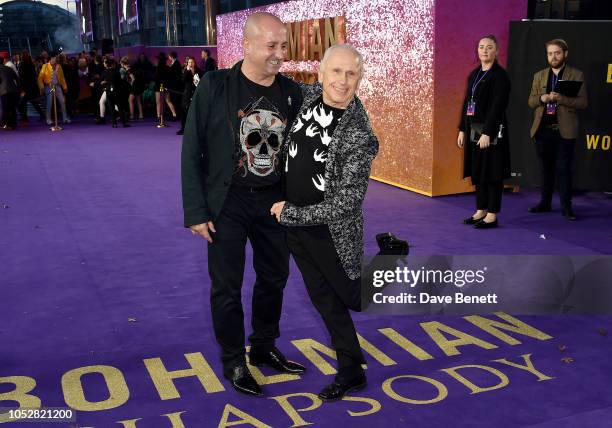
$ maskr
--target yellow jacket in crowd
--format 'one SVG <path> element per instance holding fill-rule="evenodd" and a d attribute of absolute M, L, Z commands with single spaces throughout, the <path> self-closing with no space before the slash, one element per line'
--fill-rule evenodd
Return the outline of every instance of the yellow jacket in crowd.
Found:
<path fill-rule="evenodd" d="M 52 84 L 53 73 L 53 69 L 51 63 L 47 63 L 42 66 L 40 73 L 38 77 L 38 85 L 41 91 L 43 90 L 45 86 Z M 59 84 L 66 93 L 67 91 L 67 85 L 64 76 L 62 68 L 58 63 L 57 66 L 57 78 Z"/>

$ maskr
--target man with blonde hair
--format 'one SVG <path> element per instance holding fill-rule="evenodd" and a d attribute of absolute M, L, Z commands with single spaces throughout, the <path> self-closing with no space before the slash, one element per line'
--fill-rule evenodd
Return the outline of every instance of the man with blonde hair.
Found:
<path fill-rule="evenodd" d="M 285 146 L 286 201 L 276 203 L 270 211 L 281 224 L 288 226 L 288 241 L 290 250 L 302 274 L 310 299 L 325 323 L 337 355 L 338 373 L 334 381 L 318 394 L 323 401 L 340 400 L 345 394 L 366 387 L 366 377 L 361 366 L 365 362 L 349 310 L 360 311 L 362 307 L 361 294 L 361 261 L 363 254 L 363 223 L 362 204 L 367 188 L 372 162 L 378 151 L 378 143 L 363 105 L 355 94 L 363 77 L 363 60 L 361 54 L 351 45 L 337 45 L 327 49 L 320 65 L 317 84 L 306 88 L 302 108 L 292 127 Z"/>

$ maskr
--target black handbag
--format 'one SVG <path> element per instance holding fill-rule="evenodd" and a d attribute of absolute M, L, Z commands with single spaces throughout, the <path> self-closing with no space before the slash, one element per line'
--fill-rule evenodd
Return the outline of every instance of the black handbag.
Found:
<path fill-rule="evenodd" d="M 470 142 L 474 143 L 478 143 L 483 131 L 484 125 L 483 123 L 472 123 L 470 126 Z M 491 145 L 497 145 L 498 141 L 498 138 L 502 138 L 501 134 L 503 126 L 500 124 L 500 131 L 498 134 L 491 138 Z"/>

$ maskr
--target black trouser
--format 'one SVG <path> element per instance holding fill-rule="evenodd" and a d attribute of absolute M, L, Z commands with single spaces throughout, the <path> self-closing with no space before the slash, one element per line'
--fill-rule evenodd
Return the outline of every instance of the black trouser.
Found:
<path fill-rule="evenodd" d="M 211 306 L 214 330 L 218 342 L 222 349 L 222 360 L 226 376 L 230 374 L 232 367 L 245 361 L 245 340 L 244 317 L 241 299 L 241 292 L 245 262 L 245 247 L 248 238 L 253 250 L 253 265 L 256 275 L 253 291 L 252 304 L 252 334 L 248 337 L 253 349 L 264 352 L 272 349 L 279 334 L 279 322 L 281 314 L 283 293 L 289 273 L 288 263 L 289 259 L 285 230 L 270 213 L 271 206 L 282 199 L 280 185 L 269 189 L 253 193 L 248 189 L 233 187 L 229 190 L 222 211 L 214 223 L 216 232 L 212 234 L 213 243 L 208 245 L 208 267 L 211 280 Z"/>
<path fill-rule="evenodd" d="M 186 122 L 186 120 L 189 108 L 191 103 L 191 99 L 189 99 L 187 103 L 183 103 L 181 110 L 181 130 L 184 130 Z M 185 101 L 187 95 L 183 95 L 183 101 Z"/>
<path fill-rule="evenodd" d="M 348 308 L 357 311 L 361 309 L 361 279 L 352 280 L 347 276 L 340 262 L 327 226 L 314 226 L 312 227 L 295 227 L 289 228 L 287 233 L 289 248 L 302 274 L 308 293 L 313 304 L 321 316 L 331 337 L 332 344 L 337 354 L 338 366 L 338 379 L 349 381 L 359 376 L 364 372 L 361 366 L 365 361 Z"/>
<path fill-rule="evenodd" d="M 501 209 L 501 203 L 503 191 L 503 181 L 496 181 L 494 182 L 489 182 L 475 185 L 476 189 L 476 202 L 478 210 L 485 210 L 491 213 L 499 213 Z"/>
<path fill-rule="evenodd" d="M 17 128 L 17 106 L 19 94 L 17 93 L 8 93 L 0 97 L 2 104 L 2 120 L 3 124 L 9 127 L 13 128 Z"/>
<path fill-rule="evenodd" d="M 107 103 L 111 111 L 112 124 L 116 124 L 119 119 L 123 124 L 127 124 L 128 112 L 129 108 L 128 99 L 129 94 L 124 93 L 112 90 L 107 91 Z"/>
<path fill-rule="evenodd" d="M 575 139 L 566 139 L 562 138 L 559 132 L 551 129 L 544 129 L 536 134 L 535 141 L 536 151 L 541 163 L 541 205 L 550 206 L 552 202 L 552 197 L 556 181 L 558 187 L 561 205 L 564 209 L 571 209 L 572 201 L 572 163 L 575 143 Z"/>
<path fill-rule="evenodd" d="M 28 121 L 27 110 L 27 103 L 29 102 L 35 109 L 40 116 L 41 119 L 44 120 L 45 116 L 44 112 L 38 98 L 29 98 L 25 95 L 19 99 L 18 109 L 23 122 Z"/>

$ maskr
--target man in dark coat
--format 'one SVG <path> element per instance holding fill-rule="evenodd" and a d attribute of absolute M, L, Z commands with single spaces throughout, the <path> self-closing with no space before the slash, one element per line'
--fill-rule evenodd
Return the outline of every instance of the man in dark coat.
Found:
<path fill-rule="evenodd" d="M 202 70 L 202 74 L 206 74 L 208 72 L 216 70 L 217 68 L 215 61 L 210 55 L 210 51 L 207 49 L 205 49 L 201 51 L 201 56 L 200 69 Z"/>
<path fill-rule="evenodd" d="M 8 55 L 2 58 L 2 65 L 0 65 L 0 101 L 2 104 L 2 115 L 1 124 L 4 130 L 15 130 L 17 127 L 17 107 L 20 89 L 19 78 L 15 71 L 11 68 L 3 64 L 7 62 Z"/>
<path fill-rule="evenodd" d="M 183 81 L 183 69 L 179 61 L 177 52 L 173 51 L 169 53 L 170 64 L 170 68 L 168 86 L 168 90 L 171 101 L 177 111 L 177 117 L 181 117 L 181 111 L 180 111 L 182 103 Z"/>
<path fill-rule="evenodd" d="M 249 363 L 256 366 L 267 365 L 284 373 L 302 373 L 305 367 L 287 360 L 275 346 L 275 340 L 280 334 L 279 330 L 283 293 L 289 273 L 289 255 L 285 231 L 269 213 L 270 207 L 282 199 L 280 151 L 290 125 L 296 116 L 302 100 L 301 91 L 296 83 L 278 73 L 287 49 L 287 31 L 285 25 L 275 16 L 268 13 L 256 13 L 249 16 L 244 28 L 243 46 L 244 58 L 232 68 L 207 73 L 199 84 L 188 112 L 182 147 L 182 188 L 185 226 L 208 242 L 208 268 L 211 279 L 211 306 L 214 331 L 221 350 L 224 376 L 229 379 L 236 391 L 261 396 L 261 389 L 246 366 L 244 321 L 241 294 L 245 261 L 246 241 L 250 241 L 253 251 L 253 265 L 256 275 L 253 292 Z"/>
<path fill-rule="evenodd" d="M 349 310 L 360 311 L 362 307 L 361 290 L 361 261 L 363 254 L 363 221 L 362 204 L 367 188 L 372 161 L 378 152 L 378 142 L 362 103 L 355 95 L 363 74 L 363 59 L 360 53 L 350 45 L 335 45 L 327 50 L 320 66 L 319 83 L 306 88 L 302 109 L 287 139 L 285 172 L 287 201 L 276 203 L 271 210 L 281 224 L 288 226 L 288 241 L 290 250 L 302 274 L 311 301 L 321 315 L 331 337 L 338 363 L 338 373 L 334 381 L 318 394 L 323 401 L 338 401 L 347 393 L 366 386 L 366 377 L 361 366 L 365 361 Z"/>

